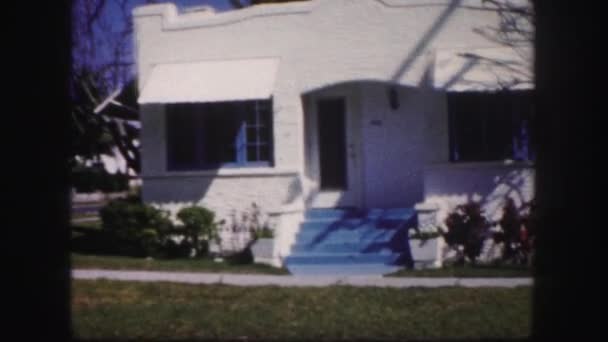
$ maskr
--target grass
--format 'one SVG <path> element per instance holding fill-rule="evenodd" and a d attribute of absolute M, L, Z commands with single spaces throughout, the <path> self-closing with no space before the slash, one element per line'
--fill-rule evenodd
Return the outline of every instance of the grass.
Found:
<path fill-rule="evenodd" d="M 468 278 L 472 277 L 481 278 L 491 277 L 496 278 L 528 277 L 532 277 L 532 272 L 530 268 L 521 266 L 504 266 L 482 265 L 472 266 L 466 265 L 464 266 L 445 266 L 439 269 L 408 270 L 404 269 L 388 275 L 390 277 L 449 277 Z"/>
<path fill-rule="evenodd" d="M 297 338 L 301 339 L 438 338 L 523 338 L 529 334 L 531 314 L 531 290 L 529 286 L 511 289 L 497 288 L 416 288 L 404 289 L 336 286 L 320 288 L 242 287 L 220 285 L 193 285 L 183 284 L 123 282 L 104 280 L 74 280 L 72 290 L 72 318 L 75 337 L 87 339 L 170 339 L 265 338 L 280 339 Z"/>
<path fill-rule="evenodd" d="M 199 259 L 152 259 L 118 256 L 105 256 L 87 255 L 71 253 L 72 268 L 87 269 L 139 270 L 174 271 L 225 273 L 233 273 L 286 275 L 290 273 L 286 269 L 282 268 L 275 268 L 270 266 L 259 264 L 233 264 L 226 262 L 216 262 L 210 259 L 203 258 Z"/>
<path fill-rule="evenodd" d="M 70 218 L 71 224 L 76 226 L 80 226 L 83 224 L 88 224 L 93 223 L 98 226 L 100 227 L 101 225 L 101 220 L 98 215 L 90 214 L 85 214 L 80 213 L 76 214 L 72 214 Z"/>
<path fill-rule="evenodd" d="M 97 220 L 96 221 L 74 222 L 71 223 L 70 232 L 71 230 L 71 237 L 74 238 L 81 237 L 90 232 L 97 232 L 101 230 L 101 221 Z"/>
<path fill-rule="evenodd" d="M 72 222 L 71 227 L 72 231 L 73 230 L 87 231 L 87 229 L 90 229 L 98 231 L 102 228 L 101 221 L 101 220 L 94 220 L 90 221 Z"/>

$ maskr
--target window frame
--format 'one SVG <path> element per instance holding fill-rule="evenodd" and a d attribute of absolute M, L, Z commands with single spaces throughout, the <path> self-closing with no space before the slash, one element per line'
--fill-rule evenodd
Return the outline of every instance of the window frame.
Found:
<path fill-rule="evenodd" d="M 240 169 L 251 168 L 274 167 L 273 99 L 268 99 L 218 102 L 214 103 L 178 103 L 165 105 L 165 132 L 166 136 L 165 147 L 166 154 L 165 163 L 165 171 L 170 172 L 192 172 L 225 169 Z M 227 162 L 207 162 L 202 160 L 204 145 L 202 134 L 195 132 L 194 143 L 195 156 L 195 161 L 189 165 L 180 165 L 176 163 L 172 154 L 175 147 L 172 146 L 171 136 L 175 136 L 176 132 L 172 132 L 173 127 L 169 122 L 171 117 L 180 106 L 192 106 L 192 112 L 185 115 L 191 115 L 197 118 L 192 120 L 196 126 L 195 130 L 200 132 L 204 125 L 202 117 L 204 113 L 198 112 L 207 105 L 213 106 L 223 104 L 243 106 L 230 115 L 236 116 L 235 121 L 239 129 L 233 142 L 235 150 L 235 161 Z M 256 154 L 258 158 L 253 161 L 248 161 L 247 148 L 251 144 L 246 137 L 248 128 L 255 128 L 257 133 L 255 146 L 257 147 Z M 267 146 L 268 161 L 259 161 L 261 146 Z M 268 128 L 267 142 L 261 143 L 259 128 Z M 248 125 L 249 116 L 254 116 L 255 125 Z M 267 108 L 265 115 L 260 109 L 262 102 Z M 247 104 L 251 104 L 252 111 L 248 110 Z M 260 120 L 268 122 L 263 125 L 259 124 Z"/>
<path fill-rule="evenodd" d="M 447 93 L 448 137 L 448 150 L 449 162 L 455 164 L 486 162 L 501 162 L 509 160 L 520 162 L 534 162 L 536 155 L 533 143 L 534 94 L 532 90 L 519 90 L 517 91 L 507 91 L 488 93 L 469 92 L 459 93 Z M 463 157 L 462 136 L 461 128 L 457 122 L 458 118 L 463 112 L 463 108 L 455 108 L 453 102 L 464 100 L 454 98 L 460 96 L 471 96 L 465 101 L 478 101 L 474 104 L 476 112 L 464 114 L 481 117 L 479 130 L 474 137 L 468 137 L 470 145 L 475 140 L 482 141 L 477 151 L 472 150 L 468 152 L 476 156 L 472 158 Z M 511 139 L 510 150 L 507 156 L 494 158 L 492 150 L 501 146 L 490 146 L 491 137 L 505 133 L 494 132 L 492 125 L 496 125 L 487 115 L 503 115 L 505 118 L 492 118 L 496 120 L 510 120 L 511 126 L 509 135 Z M 514 129 L 519 125 L 519 133 Z M 527 108 L 528 113 L 522 108 Z M 477 95 L 480 99 L 474 99 Z M 471 118 L 464 119 L 459 120 L 470 120 Z M 491 96 L 496 97 L 491 100 Z"/>

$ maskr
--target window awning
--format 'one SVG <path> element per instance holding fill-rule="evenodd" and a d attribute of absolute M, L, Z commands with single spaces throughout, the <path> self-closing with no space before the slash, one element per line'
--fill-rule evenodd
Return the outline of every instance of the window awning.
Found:
<path fill-rule="evenodd" d="M 534 87 L 533 80 L 533 55 L 531 49 L 527 48 L 480 48 L 478 49 L 442 49 L 436 51 L 433 78 L 435 88 L 451 91 L 493 91 L 506 89 L 515 90 L 530 89 Z"/>
<path fill-rule="evenodd" d="M 171 103 L 214 102 L 243 100 L 266 99 L 272 96 L 279 60 L 272 58 L 259 58 L 255 59 L 206 61 L 188 63 L 158 64 L 154 66 L 145 84 L 138 100 L 139 104 L 154 103 Z"/>

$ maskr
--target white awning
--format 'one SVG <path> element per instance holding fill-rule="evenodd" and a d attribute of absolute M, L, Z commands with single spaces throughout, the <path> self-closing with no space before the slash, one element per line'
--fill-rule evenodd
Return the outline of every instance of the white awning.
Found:
<path fill-rule="evenodd" d="M 434 87 L 448 91 L 494 91 L 504 89 L 530 89 L 534 87 L 533 80 L 533 55 L 531 49 L 517 48 L 481 48 L 477 49 L 442 49 L 436 51 L 433 78 Z"/>
<path fill-rule="evenodd" d="M 190 63 L 158 64 L 154 66 L 145 84 L 138 100 L 139 104 L 154 103 L 217 102 L 243 100 L 266 99 L 272 97 L 279 60 L 272 58 L 259 58 L 255 59 L 206 61 Z"/>

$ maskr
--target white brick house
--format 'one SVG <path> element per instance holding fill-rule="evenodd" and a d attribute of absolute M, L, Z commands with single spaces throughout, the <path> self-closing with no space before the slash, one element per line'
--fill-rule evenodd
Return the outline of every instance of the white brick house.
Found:
<path fill-rule="evenodd" d="M 363 208 L 428 207 L 439 208 L 439 221 L 453 205 L 472 199 L 482 201 L 488 215 L 496 217 L 505 195 L 513 196 L 518 204 L 533 197 L 533 170 L 527 145 L 517 135 L 526 125 L 524 110 L 504 110 L 495 116 L 492 109 L 525 105 L 510 100 L 528 96 L 507 96 L 495 101 L 491 94 L 530 72 L 530 59 L 479 34 L 480 29 L 499 26 L 496 12 L 483 10 L 481 1 L 411 0 L 314 0 L 303 2 L 256 6 L 217 14 L 210 9 L 179 13 L 174 4 L 157 4 L 138 7 L 133 11 L 142 125 L 142 172 L 144 201 L 175 210 L 188 203 L 198 203 L 214 210 L 225 219 L 234 211 L 247 210 L 253 201 L 274 218 L 283 253 L 287 253 L 305 209 L 319 207 L 358 207 Z M 488 119 L 473 121 L 462 111 L 487 114 Z M 486 61 L 499 59 L 505 69 Z M 517 85 L 514 90 L 530 87 Z"/>

